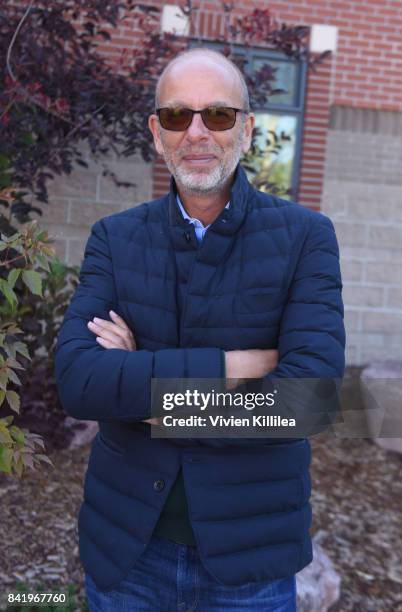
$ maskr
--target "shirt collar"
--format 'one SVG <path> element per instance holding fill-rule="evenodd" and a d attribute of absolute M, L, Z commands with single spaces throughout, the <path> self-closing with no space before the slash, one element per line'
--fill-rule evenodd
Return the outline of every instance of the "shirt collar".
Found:
<path fill-rule="evenodd" d="M 246 173 L 239 162 L 234 174 L 229 196 L 230 202 L 229 208 L 224 208 L 208 230 L 213 233 L 213 245 L 207 252 L 209 257 L 208 261 L 219 263 L 231 244 L 231 238 L 234 238 L 242 225 L 249 210 L 256 206 L 256 197 L 257 191 L 248 180 Z M 184 218 L 177 201 L 177 195 L 178 191 L 174 177 L 171 174 L 169 192 L 161 200 L 164 214 L 168 223 L 172 246 L 175 251 L 182 251 L 190 248 L 187 232 L 189 221 Z"/>
<path fill-rule="evenodd" d="M 197 226 L 202 227 L 208 228 L 210 226 L 204 226 L 200 220 L 189 216 L 182 203 L 178 193 L 177 194 L 176 199 L 184 219 L 186 219 L 191 223 L 192 223 Z M 226 204 L 225 208 L 229 208 L 230 206 L 230 201 Z"/>

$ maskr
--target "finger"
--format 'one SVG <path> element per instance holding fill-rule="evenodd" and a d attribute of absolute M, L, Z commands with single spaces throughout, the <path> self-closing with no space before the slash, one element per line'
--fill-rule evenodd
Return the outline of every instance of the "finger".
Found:
<path fill-rule="evenodd" d="M 123 318 L 116 313 L 112 310 L 110 310 L 109 313 L 111 317 L 119 327 L 123 329 L 127 335 L 128 349 L 131 350 L 136 350 L 137 347 L 134 335 L 130 328 L 128 327 Z"/>
<path fill-rule="evenodd" d="M 100 337 L 97 337 L 96 340 L 100 345 L 107 349 L 114 348 L 125 348 L 118 345 L 114 342 L 108 341 Z"/>
<path fill-rule="evenodd" d="M 105 328 L 92 322 L 88 322 L 88 326 L 91 331 L 97 335 L 108 341 L 112 342 L 121 348 L 131 351 L 136 349 L 135 341 L 126 335 L 126 337 L 119 332 L 117 327 L 114 323 L 113 331 L 109 331 Z"/>
<path fill-rule="evenodd" d="M 151 424 L 152 425 L 158 425 L 162 424 L 162 420 L 157 418 L 150 418 L 152 419 L 147 419 L 143 421 Z"/>
<path fill-rule="evenodd" d="M 130 331 L 131 331 L 127 325 L 122 317 L 121 317 L 116 313 L 112 310 L 111 311 L 110 309 L 109 314 L 114 322 L 120 327 L 123 329 Z"/>
<path fill-rule="evenodd" d="M 124 339 L 114 330 L 110 331 L 106 329 L 106 328 L 92 322 L 88 322 L 88 327 L 92 332 L 101 337 L 105 340 L 112 342 L 121 344 L 125 344 Z"/>
<path fill-rule="evenodd" d="M 132 331 L 127 325 L 122 317 L 121 317 L 116 313 L 112 310 L 110 310 L 109 313 L 111 317 L 114 321 L 116 325 L 117 325 L 122 329 L 125 334 L 126 341 L 128 350 L 136 350 L 136 342 Z"/>
<path fill-rule="evenodd" d="M 95 317 L 93 320 L 96 323 L 100 325 L 104 328 L 109 330 L 117 334 L 127 342 L 128 342 L 130 346 L 133 336 L 131 331 L 121 318 L 124 324 L 124 327 L 119 325 L 116 323 Z"/>
<path fill-rule="evenodd" d="M 117 336 L 124 340 L 128 340 L 127 333 L 114 323 L 107 321 L 102 320 L 95 317 L 93 321 L 88 323 L 88 326 L 97 333 L 101 332 L 100 335 L 109 339 Z"/>

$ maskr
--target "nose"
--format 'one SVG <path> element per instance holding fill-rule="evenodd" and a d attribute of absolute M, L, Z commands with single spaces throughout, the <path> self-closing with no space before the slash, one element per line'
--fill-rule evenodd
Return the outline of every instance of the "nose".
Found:
<path fill-rule="evenodd" d="M 186 132 L 186 136 L 191 140 L 194 139 L 207 138 L 210 136 L 210 132 L 204 123 L 202 119 L 201 114 L 198 113 L 193 115 L 191 123 Z"/>

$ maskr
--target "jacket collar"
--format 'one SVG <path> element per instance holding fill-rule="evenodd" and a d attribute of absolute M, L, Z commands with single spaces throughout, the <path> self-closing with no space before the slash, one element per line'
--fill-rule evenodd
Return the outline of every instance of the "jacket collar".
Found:
<path fill-rule="evenodd" d="M 220 214 L 210 226 L 208 230 L 209 233 L 217 236 L 230 236 L 235 234 L 239 229 L 245 218 L 247 210 L 251 204 L 253 189 L 248 180 L 245 172 L 239 163 L 236 168 L 232 185 L 230 192 L 230 207 L 222 210 Z M 168 196 L 168 210 L 170 231 L 174 248 L 181 250 L 188 250 L 188 245 L 185 234 L 188 229 L 188 222 L 182 215 L 177 202 L 177 187 L 173 176 L 171 176 L 170 183 L 170 190 Z"/>

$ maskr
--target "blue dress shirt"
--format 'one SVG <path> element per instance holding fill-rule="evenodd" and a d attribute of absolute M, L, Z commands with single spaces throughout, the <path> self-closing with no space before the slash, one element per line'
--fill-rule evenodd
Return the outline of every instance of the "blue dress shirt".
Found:
<path fill-rule="evenodd" d="M 189 220 L 189 222 L 193 224 L 195 228 L 195 231 L 198 241 L 201 242 L 207 230 L 211 224 L 204 226 L 202 222 L 198 219 L 190 217 L 184 208 L 182 203 L 178 194 L 177 195 L 177 201 L 180 209 L 184 218 Z M 230 200 L 226 205 L 225 208 L 229 208 L 230 204 Z"/>

